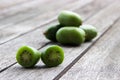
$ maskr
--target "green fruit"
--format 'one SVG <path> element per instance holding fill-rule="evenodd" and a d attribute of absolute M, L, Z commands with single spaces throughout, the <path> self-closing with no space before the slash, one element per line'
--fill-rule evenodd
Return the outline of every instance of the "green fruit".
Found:
<path fill-rule="evenodd" d="M 60 25 L 52 25 L 54 26 L 50 26 L 44 33 L 45 37 L 50 40 L 56 42 L 56 34 L 57 30 L 62 26 Z"/>
<path fill-rule="evenodd" d="M 16 59 L 18 63 L 22 66 L 27 68 L 34 67 L 35 64 L 39 61 L 40 57 L 41 56 L 39 51 L 31 47 L 27 46 L 23 46 L 21 47 L 20 47 L 16 55 Z"/>
<path fill-rule="evenodd" d="M 43 62 L 46 66 L 51 67 L 57 66 L 63 62 L 64 58 L 64 52 L 62 48 L 56 45 L 53 45 L 48 47 L 45 49 L 46 50 L 42 52 L 41 57 L 41 58 Z"/>
<path fill-rule="evenodd" d="M 79 45 L 84 42 L 85 38 L 85 33 L 82 29 L 74 27 L 67 26 L 62 28 L 61 28 L 57 31 L 56 36 L 57 41 L 62 44 L 76 45 Z"/>
<path fill-rule="evenodd" d="M 58 18 L 58 22 L 59 21 L 61 25 L 68 26 L 72 26 L 79 27 L 82 23 L 82 21 L 81 16 L 80 16 L 76 13 L 69 11 L 63 11 L 59 14 Z"/>
<path fill-rule="evenodd" d="M 96 28 L 91 25 L 83 25 L 79 27 L 84 30 L 86 34 L 85 39 L 86 41 L 90 41 L 91 40 L 97 36 L 97 32 Z"/>

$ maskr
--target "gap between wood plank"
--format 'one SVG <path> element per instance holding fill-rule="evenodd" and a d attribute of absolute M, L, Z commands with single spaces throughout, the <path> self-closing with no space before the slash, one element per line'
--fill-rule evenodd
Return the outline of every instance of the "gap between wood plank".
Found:
<path fill-rule="evenodd" d="M 14 63 L 1 70 L 0 69 L 0 73 L 11 67 L 17 63 L 18 62 L 14 62 Z"/>

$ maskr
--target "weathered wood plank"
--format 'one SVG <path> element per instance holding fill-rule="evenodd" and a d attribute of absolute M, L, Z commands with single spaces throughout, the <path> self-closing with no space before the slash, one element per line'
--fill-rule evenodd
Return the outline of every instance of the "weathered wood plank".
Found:
<path fill-rule="evenodd" d="M 41 13 L 46 10 L 47 11 L 48 10 L 49 11 L 49 9 L 54 8 L 58 6 L 61 7 L 62 2 L 63 3 L 63 6 L 66 3 L 67 4 L 66 2 L 70 2 L 74 0 L 66 0 L 66 1 L 63 1 L 63 0 L 56 2 L 55 0 L 49 1 L 49 0 L 44 0 L 44 1 L 41 1 L 41 0 L 35 0 L 31 2 L 28 2 L 29 3 L 23 4 L 19 6 L 19 5 L 15 7 L 10 8 L 10 9 L 9 8 L 0 12 L 0 21 L 2 21 L 3 19 L 7 19 L 8 17 L 11 18 L 14 17 L 16 15 L 20 16 L 20 15 L 23 15 L 24 17 L 21 17 L 21 18 L 24 18 L 25 17 L 23 14 L 27 15 L 28 14 L 29 16 L 26 16 L 26 17 L 33 16 L 33 14 L 35 14 L 38 15 L 39 13 Z M 43 7 L 41 8 L 41 7 Z M 78 1 L 78 0 L 77 0 Z M 46 5 L 47 4 L 47 5 Z M 30 14 L 30 15 L 29 14 Z M 19 18 L 18 18 L 19 19 Z"/>
<path fill-rule="evenodd" d="M 27 2 L 32 1 L 30 0 L 9 0 L 11 1 L 5 0 L 0 0 L 0 11 L 4 9 L 18 5 L 20 5 Z"/>
<path fill-rule="evenodd" d="M 68 72 L 64 75 L 63 76 L 60 80 L 119 80 L 120 78 L 120 35 L 119 37 L 120 33 L 120 19 L 118 20 L 116 24 L 112 26 L 112 28 L 108 31 L 107 32 L 102 38 L 98 40 L 96 44 L 79 60 Z"/>
<path fill-rule="evenodd" d="M 47 13 L 51 12 L 49 13 L 51 14 L 46 16 L 46 12 L 45 10 L 45 14 L 42 15 L 42 13 L 40 16 L 36 16 L 36 17 L 21 23 L 22 22 L 18 23 L 19 22 L 10 25 L 6 25 L 9 27 L 7 28 L 2 29 L 0 34 L 1 34 L 0 44 L 1 44 L 7 41 L 20 35 L 21 34 L 22 34 L 28 31 L 33 29 L 34 27 L 34 29 L 39 27 L 40 25 L 44 23 L 44 21 L 47 21 L 59 13 L 61 10 L 66 9 L 68 10 L 71 9 L 72 6 L 74 8 L 75 5 L 76 7 L 77 8 L 76 4 L 77 5 L 79 6 L 77 7 L 81 6 L 82 6 L 83 2 L 86 4 L 84 0 L 79 1 L 77 3 L 77 1 L 68 6 L 63 6 L 65 7 L 56 10 L 56 13 L 55 10 L 51 11 L 47 10 L 50 11 Z M 109 3 L 110 5 L 113 0 L 106 0 L 106 2 L 107 3 L 103 4 L 103 1 L 101 1 L 97 0 L 96 2 L 95 0 L 96 4 L 91 4 L 93 5 L 97 5 L 100 7 L 94 7 L 94 11 L 93 9 L 92 11 L 93 7 L 91 9 L 91 6 L 87 5 L 89 6 L 85 6 L 88 8 L 80 10 L 78 8 L 78 12 L 83 12 L 85 13 L 80 13 L 83 18 L 84 21 L 84 15 L 88 17 L 94 13 L 95 12 L 100 10 L 98 9 L 100 9 L 108 5 Z M 11 27 L 16 28 L 17 28 L 18 31 L 12 29 Z M 12 18 L 15 20 L 16 20 L 16 18 Z M 12 21 L 12 19 L 8 19 L 11 21 Z M 24 29 L 22 32 L 21 29 Z M 98 4 L 100 3 L 103 5 Z M 85 12 L 88 11 L 90 12 Z M 88 9 L 90 10 L 87 10 Z M 4 33 L 5 32 L 7 33 Z"/>
<path fill-rule="evenodd" d="M 9 76 L 9 79 L 24 79 L 28 80 L 27 79 L 31 80 L 36 79 L 50 80 L 52 79 L 62 71 L 67 68 L 69 68 L 69 66 L 73 63 L 72 61 L 76 59 L 80 54 L 91 46 L 95 42 L 93 41 L 94 42 L 85 43 L 80 46 L 76 47 L 69 47 L 61 46 L 64 48 L 65 52 L 65 59 L 62 65 L 58 66 L 59 67 L 49 68 L 49 69 L 41 66 L 44 66 L 42 62 L 38 63 L 39 66 L 33 69 L 27 69 L 27 70 L 22 68 L 17 64 L 9 68 L 0 74 L 0 78 L 3 79 L 3 80 L 8 78 Z M 112 3 L 114 4 L 110 4 L 112 5 L 104 9 L 97 14 L 93 17 L 90 18 L 86 23 L 92 24 L 97 26 L 95 27 L 98 29 L 99 33 L 98 37 L 96 39 L 100 37 L 113 23 L 114 25 L 114 23 L 118 18 L 119 16 L 120 18 L 120 12 L 118 12 L 120 5 L 117 5 L 120 3 Z M 15 53 L 11 53 L 13 54 L 8 56 L 10 57 L 6 57 L 9 58 L 11 60 L 16 56 L 12 56 L 16 54 Z M 29 33 L 28 35 L 30 40 L 31 39 L 32 39 L 31 35 Z M 35 43 L 38 41 L 39 43 L 40 41 L 41 40 L 32 41 Z M 33 47 L 37 48 L 37 46 L 31 44 L 31 46 L 35 46 Z M 103 22 L 103 18 L 106 22 L 104 25 Z M 41 29 L 34 32 L 40 31 L 41 32 L 42 30 Z M 42 41 L 43 37 L 41 34 L 41 39 Z M 27 41 L 28 43 L 29 44 L 33 42 L 29 42 L 28 42 L 29 40 Z M 38 36 L 36 35 L 36 39 L 39 36 L 39 33 Z M 21 36 L 21 40 L 25 38 L 26 37 L 22 38 Z M 37 45 L 44 43 L 42 42 L 38 44 Z M 13 42 L 14 43 L 13 45 L 18 44 Z M 6 49 L 4 48 L 3 50 L 6 50 L 7 48 Z M 9 45 L 8 43 L 6 46 L 6 48 L 8 44 Z M 102 26 L 100 25 L 101 23 L 102 25 Z M 34 40 L 35 37 L 33 37 Z M 4 56 L 3 54 L 2 58 Z M 39 67 L 40 66 L 42 67 Z"/>
<path fill-rule="evenodd" d="M 40 27 L 39 29 L 25 35 L 13 40 L 2 45 L 0 45 L 0 53 L 4 53 L 2 54 L 0 54 L 0 57 L 2 57 L 4 56 L 4 58 L 6 59 L 2 60 L 2 58 L 0 60 L 1 60 L 3 61 L 1 61 L 0 62 L 0 64 L 3 66 L 0 66 L 0 71 L 12 64 L 15 63 L 15 57 L 14 59 L 15 55 L 15 52 L 18 48 L 19 47 L 22 45 L 26 45 L 24 44 L 32 46 L 38 49 L 39 48 L 43 46 L 47 43 L 49 42 L 43 35 L 43 31 L 48 27 L 46 26 L 50 25 L 50 23 L 48 24 L 42 25 L 42 28 L 40 25 L 41 29 Z M 12 53 L 11 54 L 11 55 L 8 56 L 8 52 Z M 52 22 L 51 23 L 52 24 L 56 22 L 56 21 Z M 7 52 L 5 51 L 7 48 Z M 81 5 L 80 7 L 82 7 Z M 5 56 L 3 55 L 7 55 Z"/>
<path fill-rule="evenodd" d="M 10 25 L 7 25 L 9 26 L 0 30 L 0 38 L 1 36 L 0 40 L 0 44 L 1 44 L 20 35 L 31 30 L 35 29 L 39 27 L 43 24 L 47 24 L 45 23 L 48 22 L 53 21 L 53 18 L 55 20 L 56 19 L 56 15 L 62 10 L 64 9 L 68 9 L 68 10 L 76 8 L 75 4 L 76 5 L 79 5 L 76 7 L 80 7 L 81 5 L 81 7 L 91 2 L 93 0 L 87 0 L 87 1 L 83 3 L 84 0 L 80 0 L 82 1 L 73 2 L 75 3 L 70 3 L 69 5 L 61 7 L 62 8 L 58 8 L 59 7 L 64 4 L 62 2 L 64 1 L 61 2 L 61 5 L 60 5 L 54 9 L 51 11 L 47 10 L 49 11 L 44 11 L 44 14 L 41 13 L 41 15 L 34 17 L 36 18 L 31 18 L 31 19 L 24 22 L 23 21 L 19 23 L 17 22 L 18 23 L 14 23 Z M 23 14 L 21 15 L 28 16 L 24 14 Z M 58 9 L 56 11 L 56 8 Z M 15 17 L 14 20 L 16 20 Z M 13 21 L 10 19 L 9 19 L 9 20 Z M 68 3 L 67 1 L 66 3 Z M 57 3 L 59 4 L 60 4 L 60 3 Z M 72 7 L 74 8 L 71 8 Z M 18 19 L 18 16 L 17 17 Z"/>
<path fill-rule="evenodd" d="M 27 20 L 25 19 L 29 19 L 29 17 L 34 16 L 32 15 L 36 13 L 33 11 L 37 10 L 36 11 L 38 10 L 39 12 L 41 11 L 42 13 L 42 10 L 39 10 L 37 9 L 41 7 L 40 6 L 44 7 L 42 8 L 43 10 L 46 5 L 47 4 L 51 1 L 47 0 L 43 0 L 45 1 L 39 0 L 34 0 L 30 1 L 30 0 L 26 3 L 24 3 L 20 5 L 18 5 L 4 9 L 5 10 L 0 10 L 0 29 L 6 27 L 10 25 L 13 25 L 15 22 L 24 21 L 24 19 Z M 51 0 L 53 1 L 55 0 Z"/>
<path fill-rule="evenodd" d="M 46 3 L 50 2 L 47 0 L 42 1 L 40 0 L 32 0 L 34 1 L 30 1 L 26 3 L 19 5 L 17 5 L 14 7 L 7 8 L 0 11 L 0 20 L 1 20 L 8 17 L 13 16 L 16 14 L 18 14 L 24 11 L 25 12 L 28 10 L 34 9 L 38 7 L 40 5 L 42 4 L 40 3 Z"/>

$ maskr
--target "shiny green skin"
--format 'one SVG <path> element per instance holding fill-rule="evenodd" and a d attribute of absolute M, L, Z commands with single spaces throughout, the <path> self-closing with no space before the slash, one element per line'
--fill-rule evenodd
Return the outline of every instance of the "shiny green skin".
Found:
<path fill-rule="evenodd" d="M 71 11 L 63 11 L 59 14 L 58 19 L 58 20 L 61 25 L 68 26 L 72 26 L 79 27 L 82 23 L 82 21 L 81 16 L 76 13 L 75 13 Z"/>
<path fill-rule="evenodd" d="M 22 46 L 22 48 L 21 46 L 17 52 L 16 57 L 17 62 L 22 66 L 26 68 L 30 68 L 35 66 L 34 65 L 39 61 L 41 55 L 39 51 L 29 46 Z"/>
<path fill-rule="evenodd" d="M 41 57 L 41 59 L 46 66 L 50 67 L 54 67 L 59 65 L 63 62 L 64 58 L 64 53 L 63 49 L 59 46 L 55 45 L 53 45 L 48 47 L 42 52 Z"/>
<path fill-rule="evenodd" d="M 98 32 L 97 32 L 96 28 L 91 25 L 83 25 L 79 27 L 84 30 L 86 34 L 85 39 L 85 41 L 89 41 L 95 38 L 96 37 Z"/>
<path fill-rule="evenodd" d="M 79 45 L 84 42 L 85 38 L 85 33 L 82 29 L 74 27 L 67 26 L 62 28 L 61 28 L 57 31 L 56 36 L 57 41 L 62 44 L 73 45 Z"/>
<path fill-rule="evenodd" d="M 45 37 L 50 40 L 54 42 L 56 42 L 56 33 L 61 26 L 62 25 L 53 25 L 49 27 L 44 33 Z"/>

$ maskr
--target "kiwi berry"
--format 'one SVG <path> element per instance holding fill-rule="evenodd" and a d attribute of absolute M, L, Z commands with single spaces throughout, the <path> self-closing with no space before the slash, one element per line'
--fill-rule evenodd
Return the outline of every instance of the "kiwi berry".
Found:
<path fill-rule="evenodd" d="M 96 37 L 98 32 L 97 31 L 95 27 L 91 25 L 83 25 L 79 27 L 84 30 L 86 34 L 85 39 L 85 41 L 89 41 L 95 38 Z"/>
<path fill-rule="evenodd" d="M 59 46 L 55 45 L 54 45 L 47 47 L 42 53 L 41 55 L 41 59 L 46 66 L 51 67 L 57 66 L 63 62 L 64 58 L 64 53 L 63 49 Z"/>
<path fill-rule="evenodd" d="M 61 28 L 57 31 L 56 36 L 57 41 L 62 44 L 69 45 L 79 45 L 84 42 L 85 38 L 85 33 L 82 29 L 75 27 L 66 26 L 66 27 Z"/>
<path fill-rule="evenodd" d="M 53 25 L 48 28 L 44 33 L 45 37 L 50 40 L 54 42 L 56 42 L 56 34 L 57 30 L 62 26 L 58 24 L 59 25 Z"/>
<path fill-rule="evenodd" d="M 82 21 L 81 16 L 74 12 L 70 11 L 64 11 L 60 12 L 60 13 L 58 17 L 58 21 L 59 21 L 61 25 L 67 26 L 71 26 L 78 27 L 82 24 Z"/>
<path fill-rule="evenodd" d="M 39 51 L 29 46 L 22 46 L 22 48 L 21 46 L 17 52 L 16 57 L 17 62 L 22 66 L 27 68 L 34 67 L 34 66 L 39 60 L 41 55 Z"/>

